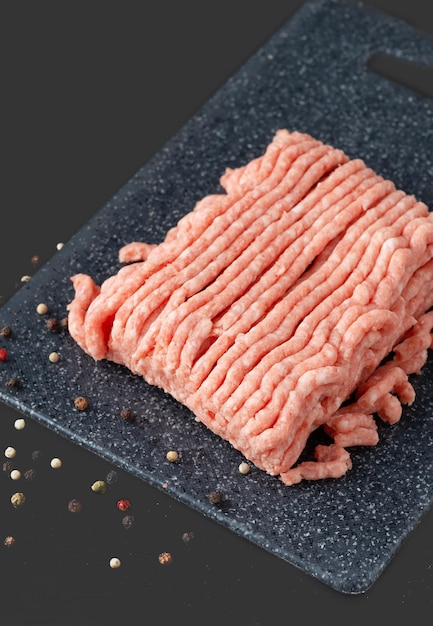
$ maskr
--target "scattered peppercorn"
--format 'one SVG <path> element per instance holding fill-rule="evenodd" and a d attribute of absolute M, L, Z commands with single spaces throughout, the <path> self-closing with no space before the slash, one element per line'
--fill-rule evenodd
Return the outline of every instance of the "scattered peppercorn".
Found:
<path fill-rule="evenodd" d="M 0 348 L 0 362 L 3 362 L 7 360 L 8 354 L 6 349 L 4 348 Z"/>
<path fill-rule="evenodd" d="M 135 417 L 133 411 L 129 408 L 125 408 L 121 410 L 120 415 L 122 418 L 124 420 L 129 422 L 134 421 Z"/>
<path fill-rule="evenodd" d="M 8 548 L 12 547 L 15 543 L 15 538 L 12 536 L 7 536 L 4 540 L 4 546 L 8 547 Z"/>
<path fill-rule="evenodd" d="M 107 474 L 106 478 L 106 482 L 110 485 L 113 484 L 117 482 L 117 473 L 113 470 L 112 470 Z"/>
<path fill-rule="evenodd" d="M 64 318 L 60 320 L 60 328 L 63 330 L 67 330 L 68 328 L 68 317 L 64 317 Z"/>
<path fill-rule="evenodd" d="M 36 308 L 37 313 L 41 315 L 44 315 L 48 313 L 48 306 L 44 303 L 39 303 Z"/>
<path fill-rule="evenodd" d="M 211 504 L 220 504 L 222 500 L 222 493 L 219 491 L 211 491 L 208 495 L 208 499 Z"/>
<path fill-rule="evenodd" d="M 160 553 L 158 558 L 161 565 L 167 565 L 172 563 L 172 555 L 168 552 L 164 552 Z"/>
<path fill-rule="evenodd" d="M 94 482 L 91 486 L 92 491 L 96 493 L 103 494 L 106 492 L 107 487 L 105 482 L 101 480 L 99 480 Z"/>
<path fill-rule="evenodd" d="M 24 476 L 25 480 L 32 481 L 36 476 L 36 470 L 32 468 L 29 469 L 24 472 Z"/>
<path fill-rule="evenodd" d="M 26 423 L 24 419 L 22 418 L 18 418 L 20 419 L 15 420 L 14 425 L 15 429 L 18 430 L 23 430 L 25 427 Z"/>
<path fill-rule="evenodd" d="M 19 387 L 20 383 L 18 378 L 16 376 L 12 376 L 11 378 L 6 381 L 5 386 L 10 387 Z"/>
<path fill-rule="evenodd" d="M 88 400 L 85 398 L 81 396 L 77 397 L 76 397 L 74 401 L 74 405 L 78 410 L 83 411 L 87 409 L 88 407 Z"/>
<path fill-rule="evenodd" d="M 60 469 L 62 466 L 62 462 L 59 458 L 55 457 L 50 462 L 50 466 L 54 469 Z"/>
<path fill-rule="evenodd" d="M 191 540 L 194 539 L 194 533 L 191 531 L 187 531 L 182 534 L 182 540 L 185 545 L 188 545 Z"/>
<path fill-rule="evenodd" d="M 33 265 L 37 265 L 39 262 L 39 257 L 37 255 L 33 255 L 35 256 L 32 256 L 31 262 Z"/>
<path fill-rule="evenodd" d="M 55 363 L 56 363 L 59 361 L 60 357 L 58 353 L 54 351 L 55 352 L 51 352 L 48 357 L 50 362 Z"/>
<path fill-rule="evenodd" d="M 122 519 L 122 524 L 125 529 L 130 529 L 134 523 L 135 519 L 134 516 L 130 515 L 125 515 Z"/>
<path fill-rule="evenodd" d="M 42 452 L 38 450 L 36 450 L 32 452 L 31 457 L 33 461 L 37 461 L 42 455 Z"/>
<path fill-rule="evenodd" d="M 11 472 L 13 468 L 13 464 L 12 461 L 9 460 L 3 463 L 3 471 L 9 473 Z"/>
<path fill-rule="evenodd" d="M 174 450 L 167 451 L 166 458 L 168 461 L 173 463 L 178 461 L 179 460 L 179 456 L 178 452 Z"/>
<path fill-rule="evenodd" d="M 9 459 L 11 459 L 15 457 L 16 455 L 16 451 L 14 447 L 9 446 L 5 449 L 4 453 L 5 457 Z"/>
<path fill-rule="evenodd" d="M 109 564 L 112 569 L 116 569 L 120 567 L 121 563 L 120 559 L 116 557 L 114 557 L 110 559 Z"/>
<path fill-rule="evenodd" d="M 123 511 L 124 511 L 128 510 L 131 506 L 131 504 L 129 500 L 125 499 L 120 499 L 117 503 L 116 507 L 117 505 L 118 510 Z"/>
<path fill-rule="evenodd" d="M 11 327 L 9 326 L 4 326 L 4 327 L 0 329 L 0 336 L 4 338 L 8 338 L 11 337 L 12 333 Z"/>
<path fill-rule="evenodd" d="M 241 462 L 238 469 L 241 474 L 248 474 L 250 470 L 250 465 L 246 462 Z"/>
<path fill-rule="evenodd" d="M 82 503 L 78 500 L 77 499 L 73 499 L 69 501 L 68 506 L 68 510 L 72 513 L 77 513 L 81 512 L 83 507 Z"/>
<path fill-rule="evenodd" d="M 15 492 L 11 497 L 11 502 L 14 508 L 18 508 L 24 505 L 26 499 L 24 494 L 21 492 Z"/>
<path fill-rule="evenodd" d="M 58 319 L 53 317 L 54 318 L 50 318 L 46 321 L 46 325 L 47 329 L 53 332 L 58 332 L 59 330 L 59 323 Z"/>

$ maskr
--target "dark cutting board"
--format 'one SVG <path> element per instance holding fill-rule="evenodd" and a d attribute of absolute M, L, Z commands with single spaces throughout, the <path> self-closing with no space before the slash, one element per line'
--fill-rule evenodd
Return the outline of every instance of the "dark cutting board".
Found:
<path fill-rule="evenodd" d="M 349 156 L 363 158 L 370 167 L 433 207 L 433 101 L 366 69 L 369 58 L 378 52 L 433 66 L 433 41 L 400 22 L 364 8 L 330 0 L 309 2 L 271 38 L 171 141 L 142 168 L 0 311 L 0 327 L 8 325 L 14 330 L 10 338 L 1 338 L 0 346 L 8 349 L 8 359 L 1 364 L 1 399 L 69 439 L 116 464 L 343 593 L 362 593 L 372 585 L 432 503 L 433 495 L 433 359 L 429 360 L 421 375 L 413 379 L 418 399 L 412 407 L 405 408 L 401 422 L 392 427 L 379 424 L 380 442 L 376 447 L 352 449 L 353 469 L 342 479 L 303 483 L 290 487 L 254 468 L 247 476 L 239 473 L 240 454 L 193 419 L 192 414 L 166 394 L 112 363 L 94 362 L 77 347 L 66 332 L 53 333 L 45 327 L 46 317 L 36 314 L 36 304 L 44 301 L 49 307 L 49 316 L 64 317 L 73 293 L 69 277 L 78 272 L 88 273 L 99 283 L 119 269 L 117 249 L 132 240 L 157 242 L 203 195 L 220 191 L 219 178 L 227 166 L 236 167 L 261 154 L 278 128 L 303 131 L 346 151 Z M 89 410 L 80 413 L 74 406 L 74 398 L 80 394 L 90 400 Z M 209 503 L 208 493 L 220 489 L 224 499 L 218 507 Z M 138 418 L 130 424 L 119 416 L 124 407 L 130 407 Z M 171 465 L 164 458 L 168 449 L 180 451 L 180 462 Z M 51 364 L 47 357 L 51 351 L 58 351 L 61 361 Z M 17 388 L 3 384 L 14 375 L 21 381 Z"/>

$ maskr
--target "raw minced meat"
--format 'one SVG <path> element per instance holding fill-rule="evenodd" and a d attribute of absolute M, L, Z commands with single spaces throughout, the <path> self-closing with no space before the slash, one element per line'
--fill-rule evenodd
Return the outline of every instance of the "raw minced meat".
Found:
<path fill-rule="evenodd" d="M 108 359 L 124 365 L 151 384 L 159 386 L 191 409 L 198 420 L 229 442 L 257 466 L 290 485 L 305 479 L 340 477 L 352 466 L 348 447 L 378 444 L 376 416 L 393 425 L 400 419 L 403 403 L 412 404 L 415 394 L 407 376 L 421 371 L 431 344 L 433 292 L 433 218 L 425 205 L 367 167 L 361 159 L 349 159 L 343 152 L 302 133 L 279 130 L 262 156 L 236 169 L 227 169 L 220 179 L 225 193 L 206 196 L 170 230 L 160 245 L 131 241 L 119 251 L 119 261 L 125 265 L 98 287 L 89 275 L 79 274 L 72 277 L 75 296 L 69 307 L 69 331 L 75 340 L 93 359 Z M 333 442 L 316 446 L 315 459 L 298 462 L 312 432 L 322 426 Z"/>

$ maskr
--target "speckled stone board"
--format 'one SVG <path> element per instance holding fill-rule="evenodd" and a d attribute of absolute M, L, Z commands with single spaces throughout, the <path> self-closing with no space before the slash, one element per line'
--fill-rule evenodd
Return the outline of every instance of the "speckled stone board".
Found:
<path fill-rule="evenodd" d="M 149 162 L 0 310 L 0 326 L 9 325 L 13 330 L 11 338 L 1 338 L 0 346 L 8 349 L 8 359 L 1 364 L 1 399 L 62 435 L 120 466 L 258 545 L 343 593 L 363 593 L 374 583 L 433 501 L 433 359 L 429 360 L 421 375 L 412 380 L 418 397 L 414 405 L 405 409 L 401 421 L 392 427 L 379 423 L 380 442 L 375 448 L 352 448 L 353 469 L 340 479 L 301 483 L 290 488 L 255 468 L 246 476 L 237 471 L 243 455 L 195 421 L 191 413 L 168 395 L 112 362 L 94 362 L 79 349 L 65 331 L 54 333 L 45 327 L 46 317 L 34 312 L 39 301 L 49 306 L 48 316 L 64 317 L 73 293 L 70 276 L 81 271 L 89 274 L 99 283 L 119 269 L 117 249 L 133 240 L 160 243 L 168 229 L 204 195 L 220 191 L 219 178 L 227 166 L 236 167 L 261 154 L 279 127 L 307 132 L 346 151 L 349 156 L 363 158 L 369 166 L 433 208 L 433 101 L 368 71 L 365 63 L 377 51 L 433 65 L 433 42 L 399 21 L 366 9 L 331 0 L 320 0 L 305 4 L 153 159 Z M 209 503 L 208 493 L 220 489 L 224 498 L 218 507 Z M 75 409 L 74 398 L 81 395 L 90 400 L 88 411 Z M 138 419 L 130 423 L 119 417 L 123 407 L 130 407 Z M 180 451 L 179 463 L 168 463 L 164 457 L 169 448 Z M 61 354 L 59 363 L 51 363 L 46 356 L 53 350 Z M 4 384 L 14 375 L 21 383 L 16 387 Z"/>

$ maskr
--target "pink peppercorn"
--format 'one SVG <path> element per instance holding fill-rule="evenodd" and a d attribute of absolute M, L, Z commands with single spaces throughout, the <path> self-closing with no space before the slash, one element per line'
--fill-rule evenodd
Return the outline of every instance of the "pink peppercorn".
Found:
<path fill-rule="evenodd" d="M 7 350 L 4 348 L 0 348 L 0 362 L 5 361 L 6 361 L 8 355 L 7 354 Z"/>
<path fill-rule="evenodd" d="M 124 511 L 128 510 L 131 506 L 131 504 L 129 500 L 125 499 L 120 499 L 117 503 L 117 507 L 120 511 Z"/>

